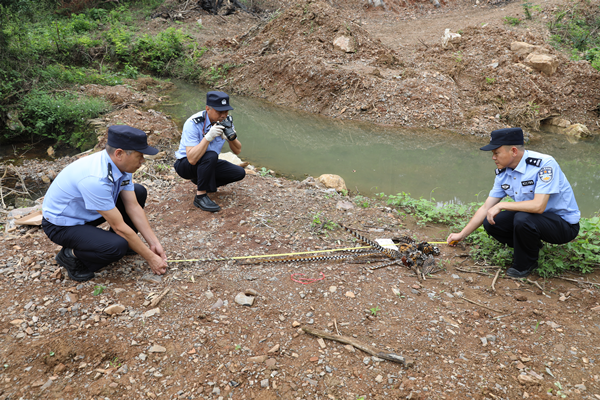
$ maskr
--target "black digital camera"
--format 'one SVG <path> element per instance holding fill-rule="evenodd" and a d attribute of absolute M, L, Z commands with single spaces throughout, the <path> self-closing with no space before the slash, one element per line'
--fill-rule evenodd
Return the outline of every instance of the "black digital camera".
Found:
<path fill-rule="evenodd" d="M 231 141 L 235 140 L 237 137 L 236 131 L 234 130 L 231 116 L 226 116 L 228 117 L 224 120 L 217 123 L 217 124 L 222 126 L 224 127 L 224 131 L 223 131 L 228 140 Z"/>

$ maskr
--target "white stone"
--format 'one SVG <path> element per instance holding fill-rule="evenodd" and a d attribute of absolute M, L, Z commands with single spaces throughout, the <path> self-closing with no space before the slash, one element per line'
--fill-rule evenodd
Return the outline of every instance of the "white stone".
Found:
<path fill-rule="evenodd" d="M 344 35 L 336 38 L 333 42 L 333 46 L 335 50 L 338 50 L 343 51 L 347 53 L 355 53 L 357 50 L 354 39 L 350 37 Z"/>

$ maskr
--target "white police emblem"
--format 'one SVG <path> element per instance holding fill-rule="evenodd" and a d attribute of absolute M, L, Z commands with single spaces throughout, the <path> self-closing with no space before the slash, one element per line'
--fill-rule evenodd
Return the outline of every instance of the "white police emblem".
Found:
<path fill-rule="evenodd" d="M 547 183 L 552 181 L 553 177 L 553 171 L 552 167 L 543 167 L 538 173 L 539 179 L 543 182 Z"/>
<path fill-rule="evenodd" d="M 227 103 L 226 99 L 223 99 L 222 101 L 222 105 L 226 105 Z"/>

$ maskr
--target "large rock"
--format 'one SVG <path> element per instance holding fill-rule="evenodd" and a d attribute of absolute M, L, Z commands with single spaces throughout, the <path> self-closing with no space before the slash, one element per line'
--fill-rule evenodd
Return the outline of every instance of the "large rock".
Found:
<path fill-rule="evenodd" d="M 532 53 L 545 54 L 549 51 L 545 48 L 540 46 L 534 45 L 524 42 L 518 42 L 516 41 L 511 43 L 511 49 L 514 53 L 520 57 L 525 57 Z"/>
<path fill-rule="evenodd" d="M 560 117 L 553 117 L 544 121 L 544 125 L 545 124 L 562 128 L 566 128 L 570 126 L 571 126 L 571 122 L 567 120 Z"/>
<path fill-rule="evenodd" d="M 317 178 L 317 182 L 318 181 L 328 188 L 334 188 L 336 191 L 341 192 L 347 191 L 347 186 L 346 188 L 345 181 L 339 175 L 329 174 L 323 174 Z"/>
<path fill-rule="evenodd" d="M 549 76 L 553 75 L 556 71 L 558 67 L 559 62 L 556 56 L 552 55 L 532 53 L 528 55 L 524 61 L 524 64 L 528 65 L 532 68 Z"/>
<path fill-rule="evenodd" d="M 571 125 L 566 129 L 565 134 L 576 137 L 583 138 L 592 136 L 592 134 L 588 128 L 585 125 L 581 124 L 574 124 L 572 125 Z"/>
<path fill-rule="evenodd" d="M 357 50 L 355 42 L 353 38 L 344 35 L 336 38 L 333 42 L 334 49 L 337 50 L 343 51 L 347 53 L 355 53 Z"/>
<path fill-rule="evenodd" d="M 229 162 L 235 165 L 245 167 L 249 164 L 247 162 L 243 162 L 238 156 L 231 152 L 227 152 L 225 153 L 221 153 L 218 158 Z"/>

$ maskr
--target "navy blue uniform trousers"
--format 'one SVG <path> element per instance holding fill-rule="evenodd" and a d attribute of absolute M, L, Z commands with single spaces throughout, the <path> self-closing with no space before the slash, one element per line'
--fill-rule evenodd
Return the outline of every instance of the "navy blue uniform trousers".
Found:
<path fill-rule="evenodd" d="M 535 214 L 524 212 L 502 211 L 494 217 L 495 224 L 491 225 L 485 218 L 483 225 L 488 234 L 500 242 L 514 248 L 514 259 L 512 267 L 520 271 L 530 270 L 537 267 L 539 252 L 542 246 L 542 241 L 554 244 L 563 244 L 573 240 L 579 233 L 579 223 L 570 224 L 556 214 L 550 213 Z"/>
<path fill-rule="evenodd" d="M 246 174 L 244 168 L 241 167 L 224 160 L 220 160 L 217 153 L 213 151 L 206 151 L 199 161 L 194 166 L 185 158 L 179 159 L 175 162 L 174 167 L 178 175 L 184 179 L 190 180 L 197 185 L 197 190 L 212 193 L 216 192 L 218 187 L 242 180 Z"/>
<path fill-rule="evenodd" d="M 129 247 L 127 241 L 112 230 L 106 231 L 96 227 L 106 221 L 103 217 L 95 220 L 82 225 L 62 226 L 55 225 L 43 218 L 42 228 L 51 241 L 64 247 L 73 249 L 76 257 L 82 261 L 85 267 L 85 271 L 93 272 L 97 271 L 113 262 L 120 260 L 127 252 Z M 137 229 L 126 212 L 124 204 L 120 195 L 115 206 L 121 214 L 125 223 L 137 233 Z M 134 189 L 137 200 L 141 207 L 145 207 L 147 192 L 145 187 L 136 183 Z"/>

